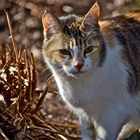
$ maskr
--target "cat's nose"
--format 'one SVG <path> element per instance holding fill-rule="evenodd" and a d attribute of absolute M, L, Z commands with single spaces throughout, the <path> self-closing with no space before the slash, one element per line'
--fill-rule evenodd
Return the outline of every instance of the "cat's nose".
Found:
<path fill-rule="evenodd" d="M 74 65 L 79 71 L 83 66 L 83 64 L 78 63 Z"/>

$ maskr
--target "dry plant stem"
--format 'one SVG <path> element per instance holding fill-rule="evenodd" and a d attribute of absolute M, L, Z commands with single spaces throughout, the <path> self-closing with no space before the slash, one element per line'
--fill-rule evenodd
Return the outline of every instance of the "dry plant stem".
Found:
<path fill-rule="evenodd" d="M 58 127 L 69 128 L 76 128 L 79 127 L 75 124 L 64 124 L 55 122 L 51 122 L 51 124 Z"/>
<path fill-rule="evenodd" d="M 32 140 L 34 140 L 34 138 L 29 135 L 25 135 L 28 136 L 26 137 Z"/>
<path fill-rule="evenodd" d="M 35 92 L 38 93 L 38 94 L 43 92 L 43 90 L 37 89 L 35 89 Z"/>
<path fill-rule="evenodd" d="M 32 131 L 34 130 L 35 132 L 40 132 L 41 133 L 36 136 L 37 138 L 39 138 L 39 136 L 45 136 L 45 139 L 47 139 L 47 140 L 60 140 L 60 139 L 59 139 L 53 136 L 49 135 L 50 134 L 49 131 L 47 132 L 42 129 L 40 129 L 40 127 L 39 128 L 38 127 L 35 128 L 35 127 L 28 127 L 28 129 L 30 129 Z M 61 139 L 61 140 L 63 140 Z"/>
<path fill-rule="evenodd" d="M 4 64 L 4 60 L 2 50 L 2 44 L 0 42 L 0 69 Z"/>
<path fill-rule="evenodd" d="M 67 134 L 66 134 L 63 132 L 59 132 L 55 130 L 50 129 L 42 127 L 38 127 L 38 126 L 31 125 L 30 128 L 33 128 L 45 131 L 46 132 L 50 132 L 58 134 L 56 135 L 61 135 L 65 136 L 69 138 L 75 138 L 73 139 L 80 138 L 79 136 L 75 135 L 76 136 L 71 136 Z"/>
<path fill-rule="evenodd" d="M 20 100 L 24 100 L 22 98 L 22 88 L 21 81 L 22 83 L 21 78 L 20 67 L 19 69 L 20 66 L 20 58 L 18 58 L 19 61 L 17 62 L 18 76 L 18 80 L 19 90 L 19 94 L 18 99 L 19 97 L 17 108 L 18 111 L 20 116 L 22 116 L 20 113 L 20 102 L 23 102 Z M 16 47 L 16 46 L 15 45 L 15 47 Z"/>
<path fill-rule="evenodd" d="M 21 58 L 22 50 L 22 46 L 20 45 L 18 53 L 18 58 L 20 64 Z"/>
<path fill-rule="evenodd" d="M 0 79 L 4 84 L 8 86 L 8 87 L 14 95 L 15 93 L 16 95 L 16 92 L 10 84 L 2 78 L 0 76 Z"/>
<path fill-rule="evenodd" d="M 33 89 L 31 88 L 31 71 L 30 71 L 29 57 L 28 57 L 27 49 L 24 50 L 25 53 L 25 67 L 26 67 L 27 76 L 29 81 L 29 85 L 27 89 L 29 91 L 28 94 L 26 94 L 26 96 L 28 101 L 31 101 L 31 93 L 32 91 L 31 90 Z M 27 92 L 26 93 L 27 93 Z"/>
<path fill-rule="evenodd" d="M 4 139 L 5 140 L 10 140 L 8 138 L 0 128 L 0 133 Z"/>
<path fill-rule="evenodd" d="M 12 41 L 13 46 L 16 59 L 17 64 L 19 62 L 18 57 L 17 49 L 16 44 L 14 37 L 13 30 L 11 25 L 10 18 L 7 11 L 5 11 L 6 16 L 7 20 L 10 33 L 11 36 L 10 37 Z"/>
<path fill-rule="evenodd" d="M 30 54 L 31 58 L 32 70 L 31 74 L 31 78 L 32 90 L 33 91 L 34 91 L 34 90 L 36 87 L 37 80 L 36 77 L 36 72 L 35 61 L 32 53 Z M 34 92 L 33 92 L 31 94 L 31 97 L 33 97 Z"/>
<path fill-rule="evenodd" d="M 49 89 L 48 87 L 48 92 L 51 93 L 56 94 L 57 96 L 58 92 L 57 90 L 53 88 L 53 85 L 55 85 L 55 82 L 53 77 L 51 73 L 49 73 L 46 79 L 47 79 L 46 84 L 47 86 L 48 84 Z"/>
<path fill-rule="evenodd" d="M 4 116 L 8 117 L 8 119 L 10 119 L 12 121 L 16 119 L 15 116 L 14 116 L 8 112 L 8 109 L 4 112 L 3 113 Z"/>
<path fill-rule="evenodd" d="M 40 111 L 40 108 L 44 100 L 44 99 L 48 92 L 48 86 L 47 84 L 43 91 L 43 93 L 38 102 L 36 106 L 36 108 L 35 108 L 33 113 L 35 114 L 39 109 Z"/>
<path fill-rule="evenodd" d="M 6 63 L 9 64 L 10 64 L 12 60 L 11 53 L 10 55 L 11 51 L 11 50 L 8 44 L 6 44 Z"/>
<path fill-rule="evenodd" d="M 64 134 L 65 135 L 64 133 L 53 130 L 47 128 L 35 126 L 33 125 L 32 125 L 28 128 L 32 128 L 42 130 L 46 132 L 49 132 L 54 133 L 58 135 L 61 134 L 59 135 L 63 135 Z"/>
<path fill-rule="evenodd" d="M 62 140 L 64 139 L 60 136 L 59 135 L 61 135 L 67 137 L 71 139 L 74 138 L 72 139 L 77 139 L 78 138 L 79 140 L 80 136 L 77 135 L 71 136 L 62 132 L 58 132 L 58 131 L 54 126 L 54 125 L 48 122 L 46 122 L 38 117 L 39 116 L 34 115 L 32 116 L 30 117 L 33 117 L 38 123 L 39 121 L 39 124 L 43 127 L 41 129 L 45 130 L 49 132 L 56 133 L 57 135 L 55 135 L 59 138 L 58 139 Z M 37 126 L 32 126 L 35 127 Z"/>
<path fill-rule="evenodd" d="M 27 103 L 23 110 L 22 110 L 21 114 L 24 114 L 28 108 L 29 107 L 31 106 L 31 103 Z"/>

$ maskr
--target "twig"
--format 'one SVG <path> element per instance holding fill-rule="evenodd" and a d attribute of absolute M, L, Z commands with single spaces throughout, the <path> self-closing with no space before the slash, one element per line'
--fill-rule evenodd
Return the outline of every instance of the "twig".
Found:
<path fill-rule="evenodd" d="M 58 130 L 52 125 L 54 124 L 48 123 L 50 122 L 46 122 L 38 117 L 39 116 L 34 115 L 32 116 L 30 117 L 32 117 L 37 121 L 38 121 L 40 125 L 42 124 L 43 125 L 41 129 L 45 130 L 49 132 L 56 133 L 57 134 L 56 137 L 57 135 L 60 139 L 60 136 L 62 140 L 63 139 L 60 135 L 59 137 L 59 134 L 64 136 L 65 137 L 66 136 L 68 138 L 73 139 L 71 138 L 76 139 L 80 139 L 80 136 L 79 135 L 75 135 L 71 136 L 67 134 L 66 134 L 63 132 L 58 132 Z M 36 127 L 38 126 L 34 126 L 32 127 Z M 48 125 L 45 124 L 47 123 Z M 44 125 L 44 129 L 43 127 Z"/>
<path fill-rule="evenodd" d="M 64 136 L 65 137 L 72 138 L 77 139 L 75 138 L 79 138 L 81 137 L 77 135 L 71 136 L 70 135 L 63 132 L 61 132 L 54 130 L 50 129 L 37 126 L 32 125 L 30 126 L 29 127 L 29 128 L 33 128 L 41 130 L 48 132 L 55 133 L 58 135 Z M 67 138 L 64 139 L 69 140 Z M 63 139 L 62 136 L 61 138 Z"/>
<path fill-rule="evenodd" d="M 26 135 L 29 139 L 34 140 L 34 138 L 28 135 Z"/>
<path fill-rule="evenodd" d="M 2 44 L 0 42 L 0 69 L 4 64 L 4 62 L 2 49 Z"/>
<path fill-rule="evenodd" d="M 31 101 L 31 91 L 32 93 L 31 89 L 32 91 L 31 82 L 31 73 L 30 68 L 29 59 L 27 51 L 27 48 L 25 48 L 24 51 L 25 55 L 24 53 L 25 67 L 25 68 L 27 72 L 27 76 L 29 81 L 29 85 L 27 89 L 29 91 L 26 92 L 26 96 L 28 101 Z"/>
<path fill-rule="evenodd" d="M 12 59 L 10 52 L 11 54 L 11 50 L 8 44 L 6 44 L 6 55 L 5 60 L 6 58 L 6 64 L 7 64 L 11 63 Z"/>
<path fill-rule="evenodd" d="M 17 49 L 16 44 L 14 37 L 14 35 L 13 30 L 11 25 L 10 18 L 7 11 L 5 10 L 4 9 L 6 16 L 7 20 L 10 33 L 11 36 L 10 37 L 12 41 L 13 46 L 16 59 L 17 64 L 19 62 L 18 57 Z"/>
<path fill-rule="evenodd" d="M 40 108 L 40 107 L 42 104 L 46 95 L 47 95 L 48 91 L 48 85 L 46 85 L 45 90 L 44 88 L 43 92 L 42 96 L 41 96 L 39 101 L 38 102 L 36 106 L 36 108 L 35 108 L 33 113 L 35 114 Z"/>
<path fill-rule="evenodd" d="M 8 138 L 0 128 L 0 134 L 2 135 L 5 140 L 10 140 Z"/>
<path fill-rule="evenodd" d="M 65 124 L 53 122 L 51 120 L 51 124 L 58 127 L 69 128 L 76 128 L 79 127 L 75 124 Z"/>
<path fill-rule="evenodd" d="M 32 70 L 31 73 L 31 78 L 32 90 L 31 96 L 33 97 L 34 92 L 33 91 L 35 91 L 37 81 L 36 74 L 35 59 L 34 61 L 33 53 L 30 53 L 31 59 Z"/>
<path fill-rule="evenodd" d="M 14 94 L 12 95 L 16 95 L 16 92 L 10 84 L 2 78 L 0 76 L 0 79 L 4 84 L 8 86 L 9 90 Z"/>
<path fill-rule="evenodd" d="M 22 46 L 20 45 L 18 53 L 18 57 L 19 63 L 20 63 L 22 56 L 21 58 L 22 50 Z"/>

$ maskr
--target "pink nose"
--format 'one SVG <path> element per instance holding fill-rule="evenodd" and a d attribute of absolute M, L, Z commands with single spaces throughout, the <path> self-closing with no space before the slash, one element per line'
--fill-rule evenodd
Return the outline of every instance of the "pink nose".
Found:
<path fill-rule="evenodd" d="M 74 65 L 79 71 L 83 66 L 83 64 L 78 64 Z"/>

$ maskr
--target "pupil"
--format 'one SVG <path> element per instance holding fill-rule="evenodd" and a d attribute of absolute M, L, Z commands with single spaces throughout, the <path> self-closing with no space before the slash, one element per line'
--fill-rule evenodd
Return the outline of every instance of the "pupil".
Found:
<path fill-rule="evenodd" d="M 93 50 L 93 46 L 90 46 L 86 48 L 84 52 L 84 56 L 86 59 L 86 54 L 91 52 Z"/>
<path fill-rule="evenodd" d="M 69 51 L 65 49 L 61 49 L 60 52 L 61 53 L 64 55 L 70 55 L 70 52 Z"/>
<path fill-rule="evenodd" d="M 91 46 L 87 48 L 88 53 L 89 52 L 92 51 L 92 47 Z"/>

